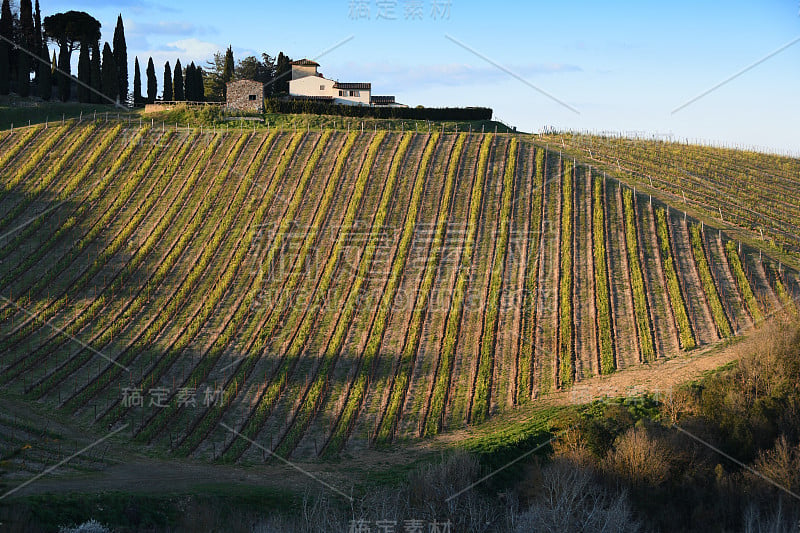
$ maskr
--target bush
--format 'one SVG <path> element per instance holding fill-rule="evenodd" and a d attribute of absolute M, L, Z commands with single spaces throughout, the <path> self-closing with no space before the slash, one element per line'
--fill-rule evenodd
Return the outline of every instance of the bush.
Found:
<path fill-rule="evenodd" d="M 606 460 L 606 465 L 608 469 L 634 486 L 644 484 L 652 486 L 658 486 L 668 480 L 671 468 L 671 451 L 661 440 L 650 436 L 645 428 L 637 426 L 629 429 L 621 436 L 616 441 Z"/>
<path fill-rule="evenodd" d="M 517 518 L 516 532 L 539 531 L 559 532 L 566 531 L 598 532 L 603 531 L 628 532 L 641 531 L 641 526 L 634 518 L 631 505 L 626 492 L 609 490 L 601 484 L 590 470 L 573 464 L 562 459 L 547 465 L 542 471 L 541 491 L 527 510 Z"/>
<path fill-rule="evenodd" d="M 265 109 L 267 113 L 281 113 L 285 114 L 302 113 L 345 116 L 350 117 L 367 117 L 385 119 L 406 119 L 444 121 L 467 121 L 490 120 L 492 116 L 492 109 L 479 107 L 457 108 L 413 108 L 391 107 L 378 107 L 335 104 L 310 100 L 289 100 L 273 98 L 265 100 Z"/>

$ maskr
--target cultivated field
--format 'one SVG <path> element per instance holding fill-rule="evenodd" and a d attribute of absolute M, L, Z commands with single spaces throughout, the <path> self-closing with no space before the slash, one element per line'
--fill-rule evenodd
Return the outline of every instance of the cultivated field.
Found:
<path fill-rule="evenodd" d="M 162 129 L 85 121 L 0 131 L 0 384 L 10 396 L 51 406 L 56 417 L 92 427 L 100 435 L 119 428 L 132 440 L 175 455 L 227 461 L 262 461 L 271 450 L 284 457 L 324 457 L 475 424 L 593 376 L 676 356 L 739 335 L 800 294 L 797 272 L 669 205 L 526 136 L 456 133 Z M 661 164 L 671 176 L 681 164 L 681 188 L 662 180 L 666 190 L 724 203 L 724 212 L 743 227 L 761 228 L 786 249 L 797 247 L 798 206 L 785 194 L 797 185 L 797 161 L 766 157 L 737 159 L 698 147 L 669 167 L 670 146 L 655 155 L 599 141 L 591 146 L 591 156 L 607 162 L 613 152 L 644 173 Z M 2 415 L 0 437 L 4 449 L 17 450 L 27 428 Z M 31 473 L 50 460 L 42 453 L 26 463 Z M 754 190 L 748 185 L 751 174 L 760 180 Z M 6 458 L 24 463 L 25 452 Z M 88 456 L 86 469 L 103 458 Z"/>

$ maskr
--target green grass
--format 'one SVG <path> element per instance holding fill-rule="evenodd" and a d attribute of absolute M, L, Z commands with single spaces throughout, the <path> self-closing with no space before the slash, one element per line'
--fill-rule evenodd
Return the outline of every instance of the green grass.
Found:
<path fill-rule="evenodd" d="M 93 118 L 96 112 L 98 118 L 105 118 L 105 114 L 108 113 L 109 119 L 116 118 L 118 113 L 121 117 L 132 117 L 136 116 L 134 112 L 120 109 L 112 105 L 65 103 L 58 101 L 44 102 L 5 96 L 0 98 L 0 129 L 18 128 L 24 126 L 49 122 L 51 126 L 56 122 L 60 123 L 62 119 L 79 118 L 82 114 L 84 120 Z"/>

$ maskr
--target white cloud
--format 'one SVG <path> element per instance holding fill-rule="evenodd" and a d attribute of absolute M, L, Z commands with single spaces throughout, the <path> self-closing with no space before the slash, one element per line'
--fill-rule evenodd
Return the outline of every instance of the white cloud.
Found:
<path fill-rule="evenodd" d="M 188 38 L 166 43 L 166 44 L 156 49 L 142 52 L 139 57 L 145 57 L 152 56 L 158 72 L 159 64 L 162 69 L 165 62 L 170 61 L 171 66 L 174 66 L 176 59 L 180 59 L 183 67 L 194 61 L 196 65 L 204 66 L 207 61 L 212 59 L 214 53 L 223 50 L 223 47 L 215 43 L 200 40 L 196 38 Z"/>

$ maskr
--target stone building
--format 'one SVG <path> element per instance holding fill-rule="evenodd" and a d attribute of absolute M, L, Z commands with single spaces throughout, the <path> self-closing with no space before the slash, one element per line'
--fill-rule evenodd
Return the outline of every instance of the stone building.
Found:
<path fill-rule="evenodd" d="M 254 112 L 263 112 L 264 108 L 264 87 L 263 83 L 251 80 L 240 80 L 236 81 L 228 82 L 226 86 L 226 107 L 231 110 Z"/>

